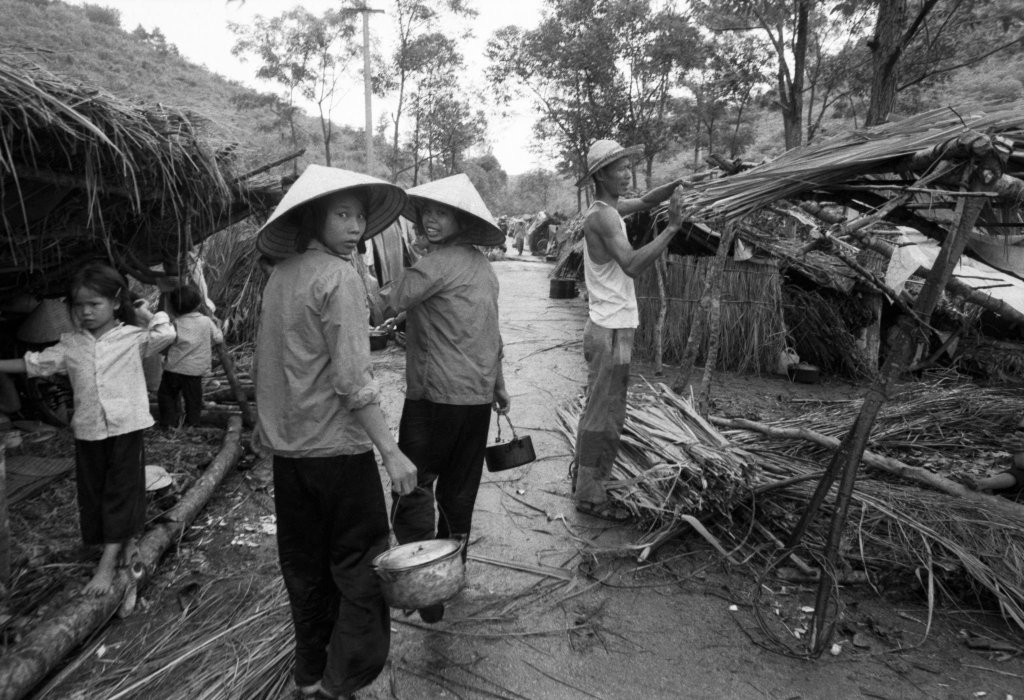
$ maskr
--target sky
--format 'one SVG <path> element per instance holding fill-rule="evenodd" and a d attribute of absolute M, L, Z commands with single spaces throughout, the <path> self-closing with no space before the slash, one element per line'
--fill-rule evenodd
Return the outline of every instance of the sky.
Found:
<path fill-rule="evenodd" d="M 266 92 L 274 87 L 268 84 L 260 84 L 252 77 L 257 67 L 253 61 L 243 63 L 229 52 L 236 38 L 227 28 L 227 22 L 246 24 L 256 15 L 274 16 L 300 3 L 313 14 L 322 14 L 327 8 L 362 4 L 348 0 L 308 0 L 298 3 L 275 0 L 90 0 L 94 4 L 120 10 L 122 27 L 129 32 L 141 24 L 148 32 L 158 26 L 169 42 L 175 44 L 183 56 L 226 77 Z M 485 64 L 484 49 L 487 39 L 497 28 L 514 23 L 528 29 L 537 26 L 544 0 L 469 0 L 479 14 L 471 25 L 475 37 L 464 42 L 462 46 L 470 81 L 482 88 Z M 509 118 L 501 118 L 491 106 L 484 104 L 489 124 L 489 139 L 495 155 L 505 170 L 512 175 L 549 164 L 541 163 L 529 149 L 533 119 L 528 105 L 523 105 Z M 395 21 L 390 0 L 367 0 L 371 9 L 384 9 L 384 14 L 372 13 L 370 21 L 371 40 L 384 55 L 390 55 L 394 45 Z M 362 81 L 356 76 L 347 96 L 332 117 L 336 122 L 359 128 L 364 126 L 365 120 Z M 375 124 L 389 105 L 381 99 L 373 98 L 373 117 Z M 457 25 L 449 24 L 446 28 L 457 29 Z"/>

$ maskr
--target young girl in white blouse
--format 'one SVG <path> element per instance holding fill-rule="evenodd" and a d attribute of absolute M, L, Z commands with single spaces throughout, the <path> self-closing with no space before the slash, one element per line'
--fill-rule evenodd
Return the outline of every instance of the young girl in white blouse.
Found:
<path fill-rule="evenodd" d="M 145 524 L 145 486 L 143 456 L 143 431 L 154 424 L 150 411 L 141 358 L 160 352 L 175 340 L 175 331 L 164 311 L 152 315 L 143 303 L 133 307 L 125 278 L 113 268 L 102 264 L 88 264 L 75 273 L 70 286 L 71 313 L 78 330 L 63 335 L 58 343 L 40 352 L 27 352 L 23 359 L 0 360 L 0 373 L 26 373 L 31 377 L 44 377 L 59 373 L 68 374 L 74 393 L 74 412 L 71 424 L 76 444 L 76 474 L 81 530 L 86 545 L 103 545 L 98 567 L 82 592 L 95 596 L 111 592 L 117 566 L 127 564 L 135 553 L 136 539 Z M 134 325 L 137 319 L 149 323 L 146 329 Z"/>

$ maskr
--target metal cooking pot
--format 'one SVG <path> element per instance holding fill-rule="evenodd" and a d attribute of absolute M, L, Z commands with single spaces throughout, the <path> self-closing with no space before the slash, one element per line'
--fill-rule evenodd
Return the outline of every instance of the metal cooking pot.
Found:
<path fill-rule="evenodd" d="M 390 549 L 374 558 L 372 565 L 380 581 L 385 600 L 392 608 L 418 609 L 444 602 L 454 596 L 465 587 L 465 566 L 461 556 L 463 541 L 456 539 L 433 539 L 399 545 Z"/>

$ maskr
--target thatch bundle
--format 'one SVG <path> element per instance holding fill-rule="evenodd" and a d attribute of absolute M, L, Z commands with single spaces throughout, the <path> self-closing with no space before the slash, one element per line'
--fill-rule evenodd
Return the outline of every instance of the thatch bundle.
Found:
<path fill-rule="evenodd" d="M 1009 387 L 984 387 L 942 379 L 913 385 L 897 394 L 881 407 L 869 444 L 868 450 L 914 462 L 940 455 L 961 454 L 965 460 L 978 451 L 989 449 L 1015 430 L 1024 416 L 1024 399 L 1019 390 Z M 845 436 L 852 418 L 861 405 L 859 400 L 827 403 L 801 415 L 773 422 L 775 428 L 805 428 L 830 438 L 840 439 Z M 813 444 L 744 433 L 732 436 L 733 441 L 748 448 L 756 445 L 787 456 L 827 460 L 828 451 Z"/>
<path fill-rule="evenodd" d="M 219 153 L 206 138 L 205 121 L 190 111 L 130 103 L 96 88 L 69 82 L 15 55 L 0 53 L 0 215 L 3 229 L 0 239 L 0 295 L 18 288 L 39 293 L 61 291 L 67 275 L 83 258 L 100 256 L 134 272 L 159 263 L 176 264 L 185 252 L 214 232 L 249 214 L 253 191 L 231 172 L 227 148 Z"/>
<path fill-rule="evenodd" d="M 744 431 L 719 432 L 662 384 L 650 399 L 631 403 L 608 494 L 635 514 L 649 542 L 676 531 L 688 516 L 701 520 L 717 537 L 715 544 L 770 558 L 779 540 L 791 531 L 805 509 L 830 453 L 799 442 L 778 440 Z M 854 491 L 850 533 L 841 546 L 846 565 L 865 570 L 871 581 L 929 579 L 952 599 L 961 599 L 966 592 L 978 596 L 985 602 L 994 600 L 1008 619 L 1024 629 L 1024 517 L 1012 511 L 983 508 L 973 502 L 863 472 Z M 1009 392 L 962 385 L 942 389 L 927 384 L 895 397 L 879 416 L 870 449 L 910 456 L 961 449 L 966 453 L 996 439 L 993 435 L 1014 428 L 1024 407 L 1024 400 Z M 828 435 L 842 435 L 855 405 L 833 405 L 777 425 L 803 426 Z M 813 522 L 797 553 L 811 560 L 824 544 L 833 500 L 829 496 L 822 514 Z M 559 413 L 566 438 L 574 444 L 580 406 L 575 401 Z"/>
<path fill-rule="evenodd" d="M 722 281 L 718 358 L 716 365 L 720 369 L 759 374 L 774 372 L 780 352 L 786 347 L 779 269 L 774 263 L 741 262 L 730 260 L 726 265 Z M 703 312 L 699 305 L 706 277 L 710 274 L 713 257 L 670 257 L 666 268 L 665 291 L 667 313 L 663 339 L 663 360 L 670 363 L 679 363 L 684 354 L 691 325 L 697 315 Z M 656 270 L 650 269 L 637 279 L 637 295 L 640 313 L 640 325 L 635 336 L 634 353 L 640 359 L 650 360 L 653 349 L 656 320 L 662 304 L 657 283 Z M 697 361 L 702 362 L 706 355 L 708 338 L 706 336 L 697 356 Z"/>
<path fill-rule="evenodd" d="M 950 108 L 940 108 L 909 117 L 900 121 L 869 128 L 851 134 L 787 151 L 773 161 L 738 174 L 695 184 L 687 194 L 684 203 L 693 218 L 712 221 L 737 219 L 781 200 L 816 190 L 847 186 L 862 177 L 880 173 L 900 172 L 914 155 L 933 149 L 936 156 L 953 146 L 957 138 L 969 130 L 984 133 L 1000 133 L 1016 144 L 1024 143 L 1024 104 L 994 106 L 989 112 L 978 110 L 959 112 Z M 1010 156 L 1007 173 L 1015 175 L 1024 172 L 1024 156 Z M 883 189 L 886 182 L 875 182 Z"/>

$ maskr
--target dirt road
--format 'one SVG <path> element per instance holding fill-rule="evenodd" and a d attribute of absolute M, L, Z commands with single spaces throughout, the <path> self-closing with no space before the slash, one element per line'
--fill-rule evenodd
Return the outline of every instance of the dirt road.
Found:
<path fill-rule="evenodd" d="M 836 654 L 812 662 L 771 651 L 751 605 L 755 571 L 745 566 L 729 566 L 698 537 L 680 539 L 660 549 L 658 561 L 641 566 L 621 549 L 642 534 L 634 526 L 611 526 L 575 513 L 569 500 L 568 448 L 557 428 L 557 407 L 581 393 L 585 376 L 580 340 L 586 315 L 584 300 L 550 300 L 547 263 L 516 256 L 494 264 L 502 284 L 501 307 L 507 382 L 513 398 L 511 417 L 522 434 L 531 435 L 539 460 L 513 471 L 484 475 L 476 511 L 466 589 L 450 602 L 444 621 L 432 626 L 393 610 L 393 645 L 388 668 L 359 697 L 363 700 L 442 698 L 572 699 L 769 698 L 1024 698 L 1021 634 L 976 611 L 943 611 L 930 620 L 921 591 L 848 588 L 841 592 L 845 608 Z M 268 471 L 258 468 L 231 473 L 176 551 L 164 559 L 136 614 L 109 627 L 74 663 L 67 684 L 48 696 L 86 700 L 103 697 L 195 698 L 210 674 L 233 677 L 260 673 L 274 689 L 291 687 L 286 673 L 292 633 L 276 558 Z M 716 412 L 753 417 L 782 412 L 794 397 L 857 396 L 858 388 L 847 384 L 793 385 L 774 377 L 758 377 L 716 376 L 713 396 Z M 798 632 L 807 622 L 815 588 L 768 580 L 760 592 L 773 628 Z M 397 429 L 404 384 L 404 350 L 392 347 L 373 355 L 390 424 Z M 1008 651 L 982 651 L 965 645 L 972 633 L 1009 642 Z M 638 388 L 651 378 L 649 368 L 636 365 L 633 379 Z M 156 679 L 141 696 L 131 691 L 150 672 Z M 253 660 L 261 642 L 268 647 L 258 662 Z M 207 691 L 206 697 L 242 698 Z M 290 697 L 276 690 L 256 695 Z"/>
<path fill-rule="evenodd" d="M 529 567 L 551 567 L 534 574 L 477 560 L 469 563 L 469 587 L 450 606 L 445 620 L 433 628 L 396 614 L 392 669 L 374 685 L 367 697 L 674 698 L 1000 698 L 1024 695 L 1024 662 L 995 660 L 963 646 L 963 630 L 976 625 L 969 616 L 946 616 L 936 622 L 923 646 L 907 653 L 889 653 L 896 645 L 911 646 L 921 639 L 927 615 L 923 602 L 900 603 L 899 610 L 869 591 L 849 591 L 848 629 L 865 630 L 858 649 L 845 641 L 838 656 L 809 661 L 786 657 L 757 646 L 761 636 L 748 604 L 753 584 L 749 571 L 729 570 L 698 540 L 681 542 L 662 550 L 659 564 L 638 569 L 629 556 L 592 553 L 592 546 L 609 547 L 632 541 L 639 533 L 631 527 L 610 527 L 574 513 L 569 499 L 568 448 L 557 430 L 556 408 L 580 392 L 586 379 L 580 342 L 586 311 L 585 301 L 548 299 L 549 264 L 515 258 L 495 263 L 502 284 L 501 305 L 507 381 L 513 399 L 512 418 L 519 429 L 533 438 L 539 460 L 513 472 L 485 474 L 477 507 L 471 554 Z M 795 387 L 779 380 L 723 377 L 716 390 L 717 403 L 739 411 L 784 399 Z M 380 374 L 395 402 L 387 407 L 390 418 L 399 415 L 402 353 L 391 349 L 380 360 Z M 789 608 L 813 605 L 813 589 L 787 591 L 777 586 Z M 846 395 L 854 388 L 836 383 L 830 390 Z M 637 366 L 634 382 L 646 369 Z M 828 385 L 811 390 L 829 393 Z"/>

